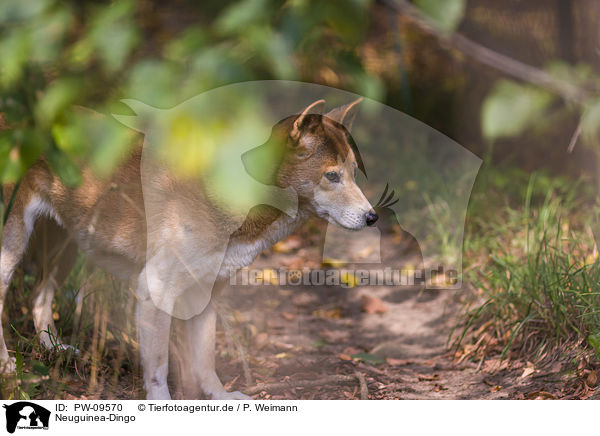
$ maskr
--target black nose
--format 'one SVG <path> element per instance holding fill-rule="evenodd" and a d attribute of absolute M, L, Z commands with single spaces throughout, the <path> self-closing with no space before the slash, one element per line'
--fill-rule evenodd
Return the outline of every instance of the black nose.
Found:
<path fill-rule="evenodd" d="M 375 212 L 367 212 L 365 216 L 367 226 L 371 226 L 374 224 L 375 224 L 379 217 Z"/>

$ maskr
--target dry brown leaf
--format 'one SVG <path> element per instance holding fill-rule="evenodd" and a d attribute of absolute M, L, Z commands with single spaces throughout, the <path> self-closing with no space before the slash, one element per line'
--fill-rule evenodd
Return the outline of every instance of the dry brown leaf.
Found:
<path fill-rule="evenodd" d="M 341 354 L 338 355 L 339 359 L 343 360 L 348 361 L 352 360 L 352 357 L 349 355 L 341 353 Z"/>
<path fill-rule="evenodd" d="M 348 391 L 344 391 L 343 393 L 346 398 L 349 399 L 355 399 L 355 395 L 352 393 Z"/>
<path fill-rule="evenodd" d="M 588 386 L 593 388 L 594 387 L 598 384 L 598 376 L 596 372 L 597 371 L 591 371 L 588 375 L 586 379 L 586 383 Z"/>
<path fill-rule="evenodd" d="M 503 387 L 500 385 L 493 385 L 495 386 L 491 386 L 489 389 L 490 392 L 495 392 L 500 391 Z"/>
<path fill-rule="evenodd" d="M 350 355 L 351 356 L 360 353 L 361 351 L 360 349 L 353 347 L 349 346 L 351 347 L 346 347 L 342 352 L 342 354 L 346 355 Z"/>
<path fill-rule="evenodd" d="M 291 321 L 295 319 L 296 315 L 292 313 L 283 311 L 285 312 L 280 313 L 282 314 L 280 315 L 285 319 L 289 321 Z"/>
<path fill-rule="evenodd" d="M 273 251 L 281 253 L 288 253 L 292 251 L 301 247 L 302 245 L 302 241 L 300 237 L 296 235 L 293 235 L 282 241 L 280 241 L 273 245 Z"/>
<path fill-rule="evenodd" d="M 263 332 L 256 334 L 255 341 L 256 347 L 259 349 L 263 348 L 263 347 L 269 343 L 269 337 L 267 333 Z"/>
<path fill-rule="evenodd" d="M 546 400 L 550 399 L 554 400 L 557 399 L 555 395 L 545 391 L 536 391 L 531 393 L 530 393 L 525 396 L 525 399 L 532 400 Z"/>
<path fill-rule="evenodd" d="M 536 370 L 534 364 L 530 362 L 527 362 L 527 365 L 523 372 L 521 376 L 521 378 L 525 378 L 535 373 Z"/>
<path fill-rule="evenodd" d="M 412 361 L 406 359 L 386 358 L 386 361 L 389 365 L 394 366 L 403 366 L 408 365 L 412 363 Z"/>
<path fill-rule="evenodd" d="M 369 314 L 374 314 L 378 313 L 382 314 L 387 312 L 388 309 L 384 302 L 379 298 L 367 295 L 364 295 L 361 297 L 362 301 L 362 310 Z"/>
<path fill-rule="evenodd" d="M 342 317 L 341 310 L 340 308 L 334 308 L 336 309 L 327 310 L 323 310 L 321 309 L 313 311 L 312 315 L 320 318 L 339 319 Z"/>
<path fill-rule="evenodd" d="M 497 358 L 491 358 L 484 361 L 483 371 L 487 373 L 493 373 L 507 369 L 509 365 L 509 361 L 506 359 L 502 360 Z"/>

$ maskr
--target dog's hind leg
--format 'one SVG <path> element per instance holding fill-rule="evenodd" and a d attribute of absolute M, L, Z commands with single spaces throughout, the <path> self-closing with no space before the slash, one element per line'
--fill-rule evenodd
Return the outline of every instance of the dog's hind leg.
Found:
<path fill-rule="evenodd" d="M 171 315 L 157 308 L 150 297 L 147 284 L 145 270 L 139 276 L 137 295 L 136 318 L 141 362 L 143 370 L 144 386 L 147 399 L 167 400 L 171 399 L 167 383 L 168 369 L 169 340 L 171 321 Z"/>
<path fill-rule="evenodd" d="M 73 347 L 65 344 L 57 334 L 53 318 L 52 304 L 55 291 L 60 288 L 72 269 L 77 255 L 77 246 L 70 238 L 67 231 L 51 220 L 42 220 L 36 228 L 36 236 L 32 238 L 30 251 L 36 264 L 41 267 L 38 282 L 33 292 L 33 319 L 36 330 L 39 335 L 40 343 L 48 349 L 76 349 Z"/>
<path fill-rule="evenodd" d="M 2 242 L 0 250 L 0 314 L 2 313 L 5 299 L 14 271 L 23 259 L 35 221 L 40 213 L 40 206 L 42 203 L 38 198 L 34 197 L 25 200 L 18 191 L 3 230 L 2 237 Z M 15 359 L 9 356 L 1 324 L 0 322 L 0 371 L 5 373 L 14 372 L 16 368 L 15 363 Z"/>
<path fill-rule="evenodd" d="M 252 398 L 238 391 L 232 392 L 227 392 L 223 386 L 215 370 L 215 341 L 217 313 L 213 303 L 210 303 L 203 313 L 185 321 L 186 354 L 189 358 L 195 380 L 203 391 L 213 399 L 218 400 L 247 400 Z"/>

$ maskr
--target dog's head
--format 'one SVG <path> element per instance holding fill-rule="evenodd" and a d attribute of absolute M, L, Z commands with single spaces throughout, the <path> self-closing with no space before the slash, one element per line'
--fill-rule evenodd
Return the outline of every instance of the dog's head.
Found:
<path fill-rule="evenodd" d="M 325 219 L 346 229 L 357 230 L 374 224 L 378 217 L 356 182 L 357 171 L 365 171 L 362 160 L 346 126 L 350 126 L 355 115 L 359 100 L 337 108 L 323 115 L 320 112 L 325 102 L 321 99 L 311 104 L 300 114 L 284 119 L 273 128 L 270 139 L 262 147 L 264 153 L 278 154 L 277 163 L 271 171 L 249 172 L 264 183 L 274 183 L 281 187 L 292 187 L 298 195 L 300 206 Z"/>

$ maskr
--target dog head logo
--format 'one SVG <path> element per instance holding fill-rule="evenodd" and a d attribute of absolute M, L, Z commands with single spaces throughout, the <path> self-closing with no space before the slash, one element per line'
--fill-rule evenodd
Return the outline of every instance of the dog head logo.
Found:
<path fill-rule="evenodd" d="M 4 405 L 6 417 L 6 428 L 9 433 L 14 433 L 16 429 L 48 429 L 50 416 L 51 412 L 43 407 L 31 402 L 21 401 L 23 402 L 17 402 L 10 405 Z"/>
<path fill-rule="evenodd" d="M 418 240 L 427 263 L 437 264 L 446 256 L 454 269 L 460 270 L 463 226 L 470 190 L 481 161 L 464 149 L 429 127 L 384 105 L 341 91 L 316 85 L 281 81 L 262 81 L 230 85 L 203 93 L 171 109 L 157 109 L 136 100 L 123 101 L 137 114 L 132 116 L 114 115 L 120 122 L 145 134 L 141 173 L 147 227 L 147 261 L 141 289 L 145 289 L 158 307 L 176 317 L 187 319 L 201 312 L 208 305 L 215 282 L 229 277 L 230 272 L 246 265 L 260 252 L 284 236 L 306 216 L 315 215 L 329 221 L 323 256 L 350 259 L 364 248 L 363 239 L 367 236 L 369 244 L 376 245 L 381 231 L 375 226 L 379 209 L 388 222 L 397 222 Z M 234 249 L 228 245 L 232 235 L 243 236 Z"/>

